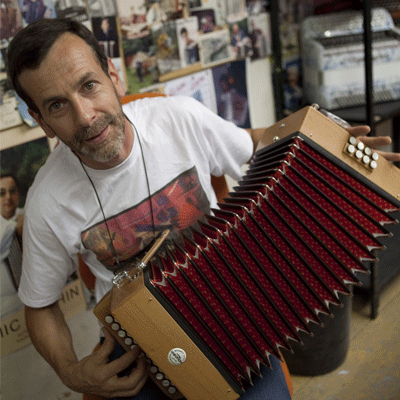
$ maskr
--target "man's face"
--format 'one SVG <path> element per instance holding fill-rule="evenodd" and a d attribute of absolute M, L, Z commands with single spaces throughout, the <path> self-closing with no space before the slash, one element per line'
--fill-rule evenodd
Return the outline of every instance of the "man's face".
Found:
<path fill-rule="evenodd" d="M 14 215 L 20 199 L 19 191 L 15 181 L 12 177 L 4 177 L 0 179 L 0 201 L 1 211 L 0 209 L 1 215 L 6 219 L 11 219 Z"/>
<path fill-rule="evenodd" d="M 45 58 L 37 69 L 31 70 L 24 70 L 19 77 L 21 85 L 31 97 L 41 113 L 36 113 L 30 110 L 31 114 L 49 137 L 57 137 L 72 149 L 75 153 L 85 164 L 94 168 L 103 169 L 111 167 L 122 161 L 126 155 L 125 149 L 127 145 L 127 141 L 125 133 L 126 121 L 121 106 L 119 98 L 125 94 L 123 87 L 114 66 L 109 60 L 109 77 L 102 69 L 92 49 L 80 37 L 66 32 L 54 44 Z"/>

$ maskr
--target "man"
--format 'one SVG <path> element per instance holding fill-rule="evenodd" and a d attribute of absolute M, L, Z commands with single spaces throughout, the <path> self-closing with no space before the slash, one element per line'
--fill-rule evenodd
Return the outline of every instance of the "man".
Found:
<path fill-rule="evenodd" d="M 27 199 L 24 229 L 24 264 L 19 294 L 26 307 L 27 325 L 31 339 L 41 355 L 50 363 L 65 384 L 75 391 L 96 394 L 110 398 L 163 399 L 162 395 L 154 391 L 147 382 L 147 368 L 138 348 L 110 362 L 109 357 L 116 343 L 106 331 L 104 342 L 99 350 L 81 360 L 76 358 L 69 329 L 57 303 L 66 279 L 76 268 L 79 253 L 96 276 L 96 295 L 98 299 L 109 290 L 112 277 L 124 261 L 133 257 L 145 249 L 157 233 L 168 227 L 176 237 L 179 231 L 192 225 L 203 213 L 216 206 L 216 199 L 210 184 L 210 174 L 219 175 L 227 173 L 237 179 L 240 174 L 240 166 L 250 158 L 253 151 L 253 142 L 247 132 L 220 118 L 194 100 L 187 98 L 163 98 L 138 100 L 121 108 L 119 98 L 125 94 L 122 84 L 113 63 L 102 54 L 96 41 L 88 30 L 76 22 L 61 20 L 42 20 L 23 29 L 9 46 L 8 61 L 9 76 L 16 90 L 28 105 L 31 114 L 49 137 L 58 137 L 61 142 L 38 173 Z M 274 392 L 274 399 L 288 399 L 287 387 L 266 386 L 262 381 L 253 388 L 265 392 L 264 398 Z M 126 377 L 117 375 L 134 362 L 137 362 Z M 279 363 L 269 376 L 278 376 L 281 372 Z M 263 130 L 252 131 L 256 143 Z"/>
<path fill-rule="evenodd" d="M 20 241 L 22 233 L 24 215 L 23 214 L 23 209 L 19 207 L 20 199 L 20 193 L 17 180 L 12 174 L 7 173 L 0 176 L 0 224 L 1 234 L 0 255 L 1 271 L 0 269 L 1 280 L 1 317 L 16 311 L 21 308 L 21 303 L 17 295 L 17 289 L 21 272 L 21 256 Z M 10 250 L 12 255 L 10 260 Z"/>
<path fill-rule="evenodd" d="M 1 257 L 2 259 L 7 256 L 8 251 L 15 233 L 20 237 L 22 236 L 23 216 L 23 209 L 19 207 L 20 195 L 18 184 L 16 178 L 11 174 L 2 174 L 0 177 L 0 205 L 1 249 Z"/>

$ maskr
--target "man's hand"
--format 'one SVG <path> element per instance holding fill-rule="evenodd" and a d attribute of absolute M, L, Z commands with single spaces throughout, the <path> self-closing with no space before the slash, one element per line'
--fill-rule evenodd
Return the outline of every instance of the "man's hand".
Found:
<path fill-rule="evenodd" d="M 64 383 L 73 390 L 78 392 L 95 394 L 106 398 L 136 396 L 144 385 L 148 376 L 148 368 L 141 350 L 138 346 L 134 349 L 115 360 L 110 362 L 108 359 L 116 343 L 114 339 L 106 329 L 102 329 L 105 335 L 105 339 L 102 345 L 90 355 L 78 362 L 72 364 L 62 372 L 61 377 Z M 128 376 L 119 377 L 117 374 L 129 367 L 136 359 L 136 365 Z"/>
<path fill-rule="evenodd" d="M 370 128 L 367 126 L 358 126 L 354 127 L 347 128 L 347 130 L 352 136 L 356 137 L 360 140 L 367 146 L 375 150 L 376 152 L 389 161 L 400 162 L 400 153 L 388 152 L 377 150 L 376 149 L 390 144 L 392 140 L 389 136 L 383 136 L 373 137 L 365 136 L 370 132 Z"/>

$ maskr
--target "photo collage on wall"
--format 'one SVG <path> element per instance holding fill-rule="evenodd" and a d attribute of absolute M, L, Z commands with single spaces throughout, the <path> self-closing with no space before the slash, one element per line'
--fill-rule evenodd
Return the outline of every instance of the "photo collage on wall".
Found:
<path fill-rule="evenodd" d="M 123 54 L 130 93 L 142 91 L 158 82 L 161 76 L 185 68 L 194 68 L 193 72 L 220 64 L 249 57 L 253 59 L 268 57 L 271 53 L 270 21 L 266 3 L 246 4 L 245 0 L 189 0 L 182 2 L 175 0 L 116 0 L 119 14 Z"/>

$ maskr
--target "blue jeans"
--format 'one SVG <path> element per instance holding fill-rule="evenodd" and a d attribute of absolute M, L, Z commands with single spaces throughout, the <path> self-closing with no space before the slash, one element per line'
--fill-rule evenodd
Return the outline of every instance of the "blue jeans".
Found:
<path fill-rule="evenodd" d="M 290 394 L 283 371 L 282 370 L 280 361 L 275 356 L 270 356 L 270 360 L 272 369 L 264 366 L 261 367 L 261 371 L 263 378 L 255 377 L 253 380 L 254 385 L 247 388 L 245 394 L 239 399 L 244 400 L 291 400 Z M 128 398 L 119 397 L 112 400 L 168 400 L 169 398 L 164 395 L 159 388 L 155 385 L 151 379 L 147 380 L 146 384 L 137 396 Z M 118 358 L 126 352 L 118 343 L 108 359 L 111 361 Z M 125 371 L 127 375 L 130 371 Z"/>

